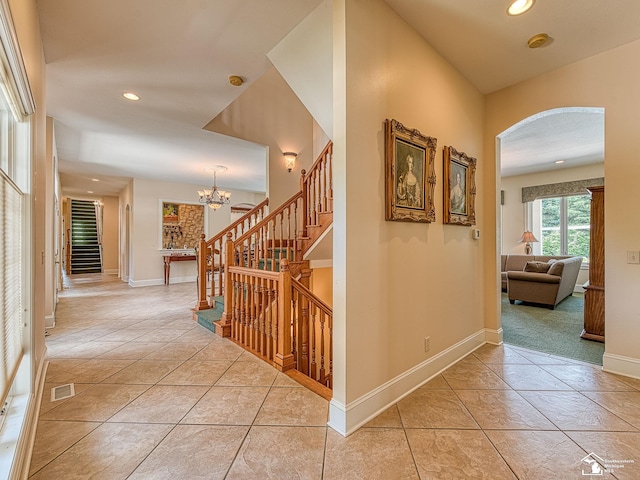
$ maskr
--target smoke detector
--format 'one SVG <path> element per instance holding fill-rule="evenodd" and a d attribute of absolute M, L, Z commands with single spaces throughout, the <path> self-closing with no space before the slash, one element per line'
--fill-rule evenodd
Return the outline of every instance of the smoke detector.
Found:
<path fill-rule="evenodd" d="M 230 84 L 237 87 L 243 85 L 244 81 L 242 77 L 235 75 L 230 75 L 228 79 Z"/>
<path fill-rule="evenodd" d="M 529 48 L 533 49 L 541 47 L 547 43 L 547 42 L 550 38 L 548 34 L 544 33 L 540 33 L 533 36 L 528 40 L 528 44 Z"/>

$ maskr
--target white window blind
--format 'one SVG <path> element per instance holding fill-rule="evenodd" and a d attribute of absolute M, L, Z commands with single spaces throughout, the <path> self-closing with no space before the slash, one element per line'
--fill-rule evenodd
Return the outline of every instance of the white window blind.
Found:
<path fill-rule="evenodd" d="M 0 308 L 2 312 L 2 321 L 0 345 L 2 349 L 0 369 L 0 383 L 2 406 L 8 394 L 14 377 L 23 355 L 22 333 L 23 319 L 23 305 L 22 292 L 23 284 L 22 273 L 23 251 L 22 225 L 23 217 L 23 194 L 4 173 L 0 171 L 0 299 Z"/>

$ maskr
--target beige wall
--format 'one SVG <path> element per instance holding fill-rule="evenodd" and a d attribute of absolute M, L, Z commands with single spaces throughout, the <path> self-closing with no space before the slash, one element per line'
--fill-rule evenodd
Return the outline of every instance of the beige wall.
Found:
<path fill-rule="evenodd" d="M 332 267 L 323 267 L 321 268 L 313 268 L 310 287 L 311 291 L 330 307 L 333 305 L 333 271 Z"/>
<path fill-rule="evenodd" d="M 334 5 L 334 180 L 335 191 L 334 234 L 334 322 L 335 382 L 331 422 L 341 415 L 361 421 L 369 412 L 350 415 L 371 400 L 371 396 L 383 396 L 389 390 L 389 402 L 396 393 L 386 381 L 404 385 L 396 392 L 401 395 L 425 379 L 415 380 L 409 371 L 471 336 L 479 334 L 484 342 L 482 241 L 473 241 L 470 227 L 442 225 L 442 146 L 449 145 L 478 159 L 477 184 L 483 185 L 485 163 L 482 157 L 483 96 L 427 44 L 381 0 L 363 1 L 335 0 Z M 436 222 L 427 224 L 384 221 L 384 120 L 394 117 L 408 127 L 437 138 L 436 171 L 438 178 L 435 194 Z M 483 189 L 479 187 L 477 198 L 477 227 L 484 230 Z M 425 353 L 424 340 L 429 335 L 432 349 Z M 345 430 L 350 431 L 355 424 L 347 417 Z M 385 399 L 376 405 L 382 407 Z"/>
<path fill-rule="evenodd" d="M 198 203 L 197 189 L 202 188 L 196 185 L 166 182 L 143 179 L 133 179 L 133 208 L 131 238 L 131 249 L 132 269 L 128 284 L 135 286 L 157 285 L 163 283 L 163 263 L 160 249 L 162 245 L 161 236 L 162 217 L 161 212 L 162 201 L 187 204 L 185 203 Z M 205 217 L 206 238 L 210 238 L 231 223 L 229 206 L 225 206 L 215 212 L 207 207 Z M 171 265 L 171 282 L 195 281 L 196 273 L 196 262 L 178 262 Z M 260 203 L 264 198 L 264 194 L 237 190 L 231 190 L 221 185 L 226 190 L 231 191 L 231 200 L 233 204 L 246 202 L 254 204 Z"/>
<path fill-rule="evenodd" d="M 103 272 L 111 274 L 119 274 L 119 198 L 112 196 L 105 196 L 101 198 L 103 205 L 103 226 L 102 249 L 102 254 Z"/>
<path fill-rule="evenodd" d="M 204 128 L 208 130 L 268 146 L 269 156 L 267 175 L 270 206 L 272 210 L 278 207 L 299 189 L 300 173 L 302 169 L 309 169 L 315 159 L 313 155 L 313 124 L 312 117 L 275 68 L 271 68 L 261 78 L 257 80 L 239 97 Z M 291 173 L 285 168 L 282 153 L 287 151 L 298 153 L 295 169 Z"/>
<path fill-rule="evenodd" d="M 629 209 L 640 175 L 640 144 L 637 139 L 637 127 L 640 123 L 640 90 L 637 86 L 637 78 L 640 73 L 640 64 L 632 60 L 640 57 L 640 40 L 581 61 L 487 96 L 486 101 L 485 157 L 488 165 L 495 163 L 495 138 L 508 127 L 533 114 L 553 108 L 569 106 L 601 107 L 605 109 L 605 218 L 606 350 L 604 362 L 605 369 L 630 374 L 640 378 L 640 349 L 640 310 L 633 300 L 640 289 L 640 266 L 626 263 L 626 250 L 640 250 L 640 223 L 635 212 Z M 489 171 L 484 186 L 487 191 L 497 183 L 497 173 Z M 491 280 L 497 277 L 487 270 Z M 493 297 L 493 292 L 487 291 L 488 298 Z"/>

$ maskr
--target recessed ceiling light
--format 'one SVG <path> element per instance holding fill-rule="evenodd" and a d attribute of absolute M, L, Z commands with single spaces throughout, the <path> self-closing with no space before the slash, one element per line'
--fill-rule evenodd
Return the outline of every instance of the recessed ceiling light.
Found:
<path fill-rule="evenodd" d="M 90 179 L 94 182 L 99 182 L 100 180 L 96 178 L 95 178 Z"/>
<path fill-rule="evenodd" d="M 95 193 L 93 191 L 89 191 L 88 189 L 87 193 L 91 194 Z"/>
<path fill-rule="evenodd" d="M 558 164 L 562 164 L 566 162 L 563 160 L 558 160 L 553 163 Z"/>
<path fill-rule="evenodd" d="M 526 12 L 531 9 L 535 2 L 535 0 L 514 0 L 509 6 L 507 11 L 508 15 L 515 16 L 520 15 Z"/>
<path fill-rule="evenodd" d="M 141 98 L 139 96 L 134 93 L 130 92 L 126 92 L 122 94 L 124 95 L 122 96 L 129 100 L 133 101 L 137 101 Z"/>

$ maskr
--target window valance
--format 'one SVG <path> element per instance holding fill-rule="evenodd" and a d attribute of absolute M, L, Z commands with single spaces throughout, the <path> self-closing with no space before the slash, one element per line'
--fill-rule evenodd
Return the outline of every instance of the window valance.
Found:
<path fill-rule="evenodd" d="M 558 183 L 524 187 L 522 189 L 522 203 L 531 202 L 540 198 L 545 198 L 587 194 L 587 187 L 600 186 L 604 186 L 604 177 L 589 179 Z"/>

